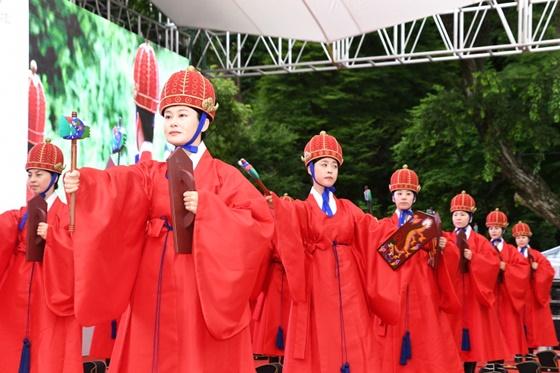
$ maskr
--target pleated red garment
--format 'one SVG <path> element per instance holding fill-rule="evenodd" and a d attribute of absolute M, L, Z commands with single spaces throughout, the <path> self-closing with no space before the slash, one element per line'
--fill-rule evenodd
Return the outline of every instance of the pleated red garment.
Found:
<path fill-rule="evenodd" d="M 503 276 L 503 281 L 496 281 L 496 308 L 501 327 L 509 354 L 508 358 L 512 358 L 514 354 L 526 354 L 528 350 L 527 341 L 523 327 L 522 314 L 525 303 L 525 298 L 526 294 L 529 289 L 529 265 L 525 258 L 518 253 L 516 248 L 511 245 L 504 242 L 502 250 L 500 254 L 502 260 L 507 264 Z"/>
<path fill-rule="evenodd" d="M 168 188 L 166 163 L 149 161 L 130 166 L 117 166 L 105 171 L 83 168 L 81 172 L 76 215 L 77 223 L 88 222 L 87 226 L 78 226 L 74 235 L 76 279 L 75 300 L 77 317 L 86 326 L 122 317 L 111 363 L 111 372 L 189 372 L 214 373 L 227 368 L 230 372 L 241 373 L 254 372 L 249 326 L 250 318 L 249 298 L 271 242 L 273 227 L 272 216 L 265 200 L 251 184 L 234 168 L 212 157 L 206 150 L 194 171 L 198 200 L 198 209 L 195 216 L 193 254 L 177 254 L 174 249 Z"/>
<path fill-rule="evenodd" d="M 253 308 L 251 328 L 253 349 L 254 354 L 270 356 L 283 356 L 287 334 L 288 323 L 291 301 L 286 274 L 277 251 L 273 249 L 262 283 L 262 289 L 258 294 Z"/>
<path fill-rule="evenodd" d="M 551 290 L 555 272 L 549 260 L 537 250 L 533 248 L 528 248 L 529 252 L 534 262 L 538 263 L 537 269 L 532 271 L 530 278 L 530 287 L 527 293 L 525 310 L 523 313 L 523 318 L 524 324 L 527 330 L 527 338 L 528 346 L 532 348 L 543 346 L 556 346 L 558 342 L 550 308 Z"/>
<path fill-rule="evenodd" d="M 66 229 L 67 221 L 67 208 L 57 197 L 48 212 L 47 223 L 49 224 L 43 264 L 26 261 L 26 245 L 27 223 L 20 231 L 18 227 L 25 212 L 25 208 L 5 212 L 0 217 L 0 298 L 2 305 L 0 309 L 0 350 L 2 354 L 0 361 L 0 372 L 17 372 L 20 362 L 23 338 L 27 335 L 31 343 L 30 373 L 73 373 L 82 371 L 81 354 L 81 328 L 75 318 L 71 309 L 66 314 L 59 314 L 53 311 L 49 297 L 46 293 L 51 272 L 58 270 L 48 264 L 50 258 L 56 256 L 61 252 L 69 249 L 68 233 Z M 67 270 L 66 263 L 59 263 L 59 268 Z M 59 300 L 64 303 L 63 296 Z M 66 290 L 62 288 L 60 294 Z"/>
<path fill-rule="evenodd" d="M 375 325 L 377 349 L 381 360 L 381 373 L 405 372 L 416 373 L 449 372 L 458 373 L 464 371 L 454 339 L 447 314 L 459 312 L 460 305 L 454 286 L 454 278 L 459 260 L 458 252 L 448 244 L 438 258 L 435 268 L 429 264 L 429 253 L 425 250 L 420 250 L 396 271 L 392 274 L 401 278 L 399 291 L 402 298 L 399 323 L 395 325 L 388 325 L 378 320 Z M 380 220 L 380 232 L 377 247 L 387 240 L 398 228 L 398 217 L 396 213 L 390 218 Z M 403 338 L 408 331 L 411 357 L 401 361 L 403 350 Z"/>
<path fill-rule="evenodd" d="M 500 327 L 496 310 L 496 299 L 494 291 L 499 269 L 499 259 L 493 247 L 482 235 L 470 229 L 470 234 L 467 238 L 468 247 L 472 253 L 472 258 L 468 263 L 468 272 L 462 274 L 459 267 L 456 268 L 455 287 L 462 307 L 459 312 L 448 315 L 451 323 L 456 345 L 460 352 L 462 360 L 466 362 L 483 362 L 504 359 L 508 356 L 503 334 Z M 453 250 L 459 250 L 455 245 L 457 238 L 455 233 L 444 232 L 444 235 L 453 246 Z M 466 350 L 466 343 L 463 339 L 464 330 L 468 330 L 470 349 Z"/>
<path fill-rule="evenodd" d="M 381 372 L 375 360 L 372 314 L 378 314 L 390 323 L 398 320 L 399 298 L 395 276 L 369 243 L 377 225 L 376 219 L 364 213 L 348 200 L 335 198 L 336 213 L 328 218 L 311 194 L 305 201 L 286 201 L 274 197 L 277 237 L 277 248 L 286 271 L 292 302 L 285 355 L 284 372 L 289 373 L 324 373 L 339 372 L 344 364 L 348 362 L 351 373 Z"/>

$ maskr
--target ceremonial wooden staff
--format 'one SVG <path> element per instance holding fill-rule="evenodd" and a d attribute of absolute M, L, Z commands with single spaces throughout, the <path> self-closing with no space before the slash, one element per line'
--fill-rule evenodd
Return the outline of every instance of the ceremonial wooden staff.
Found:
<path fill-rule="evenodd" d="M 238 164 L 255 182 L 257 186 L 263 195 L 267 196 L 271 194 L 270 190 L 266 187 L 260 178 L 259 174 L 253 166 L 243 158 L 241 158 L 238 162 Z"/>
<path fill-rule="evenodd" d="M 71 171 L 77 170 L 77 140 L 80 140 L 89 137 L 90 129 L 77 116 L 77 112 L 72 112 L 71 117 L 62 117 L 59 121 L 59 132 L 60 136 L 67 140 L 71 140 Z M 75 192 L 70 194 L 69 209 L 69 225 L 68 229 L 70 233 L 75 231 L 75 216 L 76 194 Z"/>

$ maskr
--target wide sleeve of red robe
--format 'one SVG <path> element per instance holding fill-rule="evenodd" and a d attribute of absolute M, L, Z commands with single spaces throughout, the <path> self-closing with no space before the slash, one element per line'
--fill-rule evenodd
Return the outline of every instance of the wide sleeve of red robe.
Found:
<path fill-rule="evenodd" d="M 284 356 L 284 344 L 287 337 L 288 320 L 290 311 L 290 306 L 291 302 L 286 275 L 278 253 L 276 249 L 272 248 L 272 253 L 268 259 L 263 269 L 262 279 L 257 282 L 259 286 L 256 292 L 255 300 L 252 307 L 252 334 L 253 352 L 258 355 L 275 356 Z"/>
<path fill-rule="evenodd" d="M 0 308 L 0 349 L 2 353 L 0 360 L 0 371 L 7 372 L 11 371 L 16 372 L 19 365 L 23 339 L 26 332 L 26 326 L 27 298 L 30 280 L 31 265 L 25 261 L 25 251 L 24 232 L 18 228 L 26 209 L 22 208 L 18 210 L 10 210 L 0 215 L 0 300 L 3 304 Z"/>
<path fill-rule="evenodd" d="M 82 366 L 81 352 L 82 338 L 82 329 L 75 317 L 73 303 L 73 282 L 74 278 L 72 250 L 72 243 L 70 235 L 67 229 L 69 221 L 67 205 L 63 204 L 57 197 L 48 214 L 48 229 L 43 261 L 39 269 L 42 275 L 45 303 L 52 314 L 56 315 L 53 319 L 56 324 L 52 329 L 52 338 L 60 341 L 58 346 L 50 346 L 45 342 L 44 350 L 52 357 L 58 356 L 59 360 L 63 362 L 63 372 L 74 372 Z M 53 372 L 57 371 L 58 367 L 54 364 Z"/>
<path fill-rule="evenodd" d="M 67 229 L 69 222 L 68 209 L 65 204 L 63 207 L 59 208 L 59 212 L 49 225 L 48 229 L 42 268 L 45 292 L 45 300 L 50 310 L 54 313 L 60 316 L 74 316 L 74 270 L 72 244 L 71 236 Z"/>
<path fill-rule="evenodd" d="M 535 348 L 541 346 L 556 346 L 558 342 L 550 308 L 551 288 L 555 272 L 549 260 L 536 249 L 530 248 L 529 253 L 538 266 L 536 270 L 531 270 L 530 283 L 530 288 L 526 306 L 525 321 L 527 331 L 528 347 Z"/>
<path fill-rule="evenodd" d="M 24 209 L 18 210 L 10 210 L 0 214 L 0 287 L 3 281 L 4 276 L 14 252 L 18 242 L 18 227 L 20 220 L 23 215 Z"/>
<path fill-rule="evenodd" d="M 506 355 L 503 337 L 496 312 L 494 308 L 496 299 L 494 291 L 499 269 L 499 259 L 490 243 L 482 236 L 471 230 L 467 243 L 472 253 L 472 257 L 468 264 L 468 270 L 465 274 L 461 272 L 459 266 L 456 267 L 455 287 L 461 306 L 460 312 L 448 314 L 456 345 L 460 352 L 463 361 L 487 361 L 504 359 Z M 455 244 L 457 239 L 456 233 L 445 232 L 444 236 L 453 244 L 453 250 L 459 250 Z M 463 334 L 468 331 L 470 346 L 464 345 Z"/>
<path fill-rule="evenodd" d="M 151 188 L 151 180 L 142 163 L 138 166 L 129 167 L 125 166 L 114 167 L 106 171 L 85 168 L 81 169 L 80 188 L 77 193 L 76 214 L 76 229 L 73 235 L 75 268 L 75 309 L 77 318 L 84 325 L 92 325 L 117 318 L 123 313 L 128 303 L 142 254 L 142 247 L 146 238 L 149 204 L 148 193 Z"/>
<path fill-rule="evenodd" d="M 206 151 L 194 171 L 199 203 L 194 224 L 193 255 L 174 253 L 167 178 L 167 164 L 159 162 L 145 162 L 132 166 L 119 166 L 106 170 L 82 169 L 77 199 L 76 230 L 73 235 L 75 268 L 75 305 L 77 318 L 85 324 L 93 324 L 117 318 L 130 305 L 120 322 L 112 363 L 115 371 L 142 371 L 152 365 L 173 367 L 174 371 L 211 371 L 224 363 L 216 355 L 228 360 L 231 368 L 246 371 L 251 363 L 250 333 L 248 328 L 251 316 L 249 302 L 257 277 L 270 246 L 273 230 L 273 220 L 265 199 L 235 168 L 215 159 Z M 194 357 L 180 360 L 180 355 Z"/>
<path fill-rule="evenodd" d="M 474 294 L 479 302 L 487 306 L 494 306 L 496 299 L 494 290 L 497 277 L 499 273 L 499 259 L 490 243 L 484 237 L 474 232 L 468 240 L 469 248 L 473 251 L 473 255 L 469 265 L 469 276 L 472 281 L 473 290 Z"/>
<path fill-rule="evenodd" d="M 46 303 L 51 311 L 61 317 L 65 317 L 70 331 L 69 336 L 70 345 L 80 347 L 82 343 L 81 336 L 81 328 L 74 316 L 74 262 L 71 236 L 67 229 L 69 223 L 68 210 L 65 205 L 53 222 L 49 225 L 42 269 L 43 273 Z M 110 359 L 117 331 L 113 330 L 115 321 L 95 325 L 88 359 Z M 80 339 L 75 340 L 74 335 Z"/>
<path fill-rule="evenodd" d="M 370 309 L 385 323 L 390 324 L 396 324 L 400 317 L 401 296 L 399 291 L 401 278 L 390 267 L 383 259 L 376 249 L 383 243 L 382 239 L 386 236 L 387 225 L 381 224 L 377 219 L 368 214 L 364 214 L 358 218 L 359 228 L 356 232 L 356 235 L 360 241 L 360 246 L 364 247 L 365 259 L 365 266 L 364 271 L 366 274 L 365 284 L 366 283 L 369 305 Z"/>
<path fill-rule="evenodd" d="M 522 317 L 522 313 L 526 302 L 525 297 L 526 293 L 529 289 L 529 277 L 530 273 L 528 261 L 511 245 L 504 242 L 501 254 L 501 260 L 507 264 L 503 276 L 503 281 L 497 283 L 497 308 L 502 329 L 508 349 L 510 354 L 525 354 L 527 350 L 527 342 L 523 326 Z"/>

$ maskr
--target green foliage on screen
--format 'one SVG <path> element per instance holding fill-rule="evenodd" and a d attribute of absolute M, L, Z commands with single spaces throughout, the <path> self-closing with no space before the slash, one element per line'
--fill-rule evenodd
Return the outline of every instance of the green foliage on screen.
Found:
<path fill-rule="evenodd" d="M 133 73 L 134 59 L 138 46 L 145 41 L 140 37 L 67 1 L 61 0 L 30 0 L 30 58 L 37 61 L 39 74 L 45 91 L 47 120 L 45 137 L 50 138 L 68 154 L 69 144 L 57 136 L 57 127 L 60 116 L 70 115 L 72 111 L 77 111 L 79 117 L 91 127 L 91 137 L 79 144 L 78 166 L 88 166 L 104 168 L 111 152 L 111 130 L 118 122 L 120 117 L 128 135 L 128 142 L 121 156 L 121 164 L 132 163 L 137 152 L 136 139 L 136 117 L 133 93 L 134 86 Z M 188 60 L 163 48 L 153 45 L 159 69 L 160 87 L 173 72 L 188 66 Z M 165 143 L 160 129 L 161 118 L 156 116 L 154 136 L 154 158 L 163 158 L 165 150 Z"/>

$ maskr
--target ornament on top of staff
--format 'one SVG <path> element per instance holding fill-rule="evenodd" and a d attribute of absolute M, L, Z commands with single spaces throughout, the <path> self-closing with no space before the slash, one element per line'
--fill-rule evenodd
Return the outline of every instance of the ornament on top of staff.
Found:
<path fill-rule="evenodd" d="M 77 141 L 84 139 L 90 136 L 90 128 L 84 124 L 82 120 L 77 117 L 77 112 L 73 111 L 70 116 L 61 117 L 59 121 L 59 135 L 63 138 L 71 141 L 71 171 L 75 171 L 77 168 Z M 68 229 L 71 233 L 75 231 L 75 214 L 76 194 L 72 193 L 70 196 L 69 205 L 69 224 Z"/>
<path fill-rule="evenodd" d="M 258 188 L 264 196 L 268 196 L 272 194 L 271 193 L 269 189 L 265 186 L 261 179 L 259 174 L 255 168 L 247 161 L 243 158 L 242 158 L 238 161 L 238 165 L 253 179 L 256 184 Z"/>
<path fill-rule="evenodd" d="M 120 116 L 117 124 L 112 128 L 111 135 L 111 154 L 108 161 L 107 168 L 109 168 L 115 165 L 113 161 L 112 155 L 117 153 L 117 160 L 116 165 L 120 165 L 121 152 L 125 147 L 127 139 L 127 135 L 122 125 L 122 119 Z"/>

